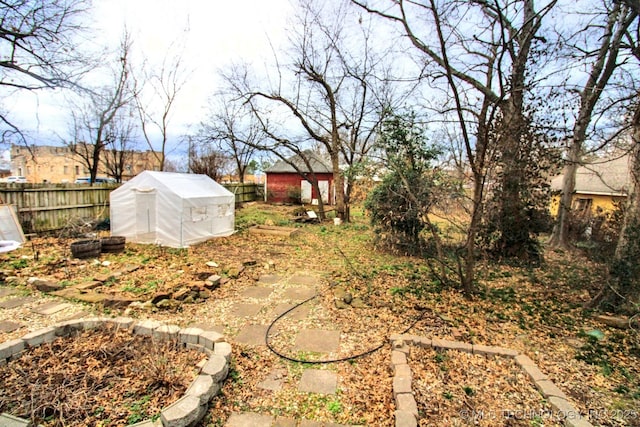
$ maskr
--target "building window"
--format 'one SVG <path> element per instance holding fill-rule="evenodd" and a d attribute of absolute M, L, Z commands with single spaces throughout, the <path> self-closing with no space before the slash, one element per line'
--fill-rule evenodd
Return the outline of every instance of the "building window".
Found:
<path fill-rule="evenodd" d="M 80 174 L 80 166 L 76 165 L 75 168 L 75 174 L 76 176 Z"/>
<path fill-rule="evenodd" d="M 579 213 L 586 213 L 591 211 L 593 199 L 589 198 L 579 198 L 574 201 L 574 210 Z"/>
<path fill-rule="evenodd" d="M 65 165 L 63 167 L 63 174 L 66 175 L 69 173 L 68 167 L 69 166 Z"/>

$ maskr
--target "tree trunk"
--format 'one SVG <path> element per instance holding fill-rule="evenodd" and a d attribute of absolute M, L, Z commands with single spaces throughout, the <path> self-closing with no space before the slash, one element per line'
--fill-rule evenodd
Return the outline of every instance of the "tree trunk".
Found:
<path fill-rule="evenodd" d="M 475 290 L 474 281 L 475 276 L 476 254 L 476 240 L 482 217 L 482 204 L 484 184 L 483 179 L 480 173 L 474 173 L 474 191 L 473 195 L 471 219 L 467 233 L 467 239 L 464 246 L 464 267 L 461 273 L 461 279 L 463 292 L 468 297 L 472 295 Z"/>
<path fill-rule="evenodd" d="M 557 215 L 557 221 L 554 227 L 552 234 L 548 243 L 553 248 L 570 249 L 569 236 L 569 225 L 573 195 L 575 189 L 576 173 L 578 167 L 581 160 L 580 152 L 582 144 L 573 141 L 568 154 L 567 162 L 563 170 L 562 192 L 559 203 Z"/>
<path fill-rule="evenodd" d="M 341 219 L 344 222 L 349 222 L 350 219 L 345 198 L 344 177 L 339 166 L 339 153 L 336 149 L 336 152 L 331 154 L 331 158 L 334 182 L 334 188 L 336 199 L 336 211 L 337 217 Z"/>

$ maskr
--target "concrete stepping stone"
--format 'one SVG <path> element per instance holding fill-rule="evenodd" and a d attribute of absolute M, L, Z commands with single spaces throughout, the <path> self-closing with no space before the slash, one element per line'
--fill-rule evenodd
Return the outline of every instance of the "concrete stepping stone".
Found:
<path fill-rule="evenodd" d="M 254 413 L 249 412 L 245 413 L 232 413 L 225 424 L 225 427 L 272 427 L 273 417 L 269 415 L 265 415 Z"/>
<path fill-rule="evenodd" d="M 316 289 L 309 287 L 296 286 L 291 288 L 286 289 L 283 295 L 284 298 L 295 301 L 302 301 L 310 298 L 316 295 Z"/>
<path fill-rule="evenodd" d="M 268 284 L 274 284 L 280 282 L 283 278 L 282 276 L 276 275 L 264 275 L 259 278 L 259 283 Z"/>
<path fill-rule="evenodd" d="M 85 311 L 80 311 L 67 318 L 63 319 L 67 321 L 70 320 L 75 320 L 89 317 L 93 317 L 94 316 L 90 313 Z"/>
<path fill-rule="evenodd" d="M 298 391 L 324 394 L 335 394 L 337 386 L 337 373 L 328 370 L 306 369 L 303 373 L 298 386 Z"/>
<path fill-rule="evenodd" d="M 263 306 L 261 304 L 243 303 L 235 303 L 231 311 L 232 314 L 237 317 L 251 317 L 255 316 L 259 313 Z"/>
<path fill-rule="evenodd" d="M 18 307 L 27 304 L 36 300 L 36 298 L 32 297 L 17 297 L 15 298 L 11 298 L 4 301 L 0 302 L 0 308 L 10 309 Z"/>
<path fill-rule="evenodd" d="M 260 286 L 253 286 L 255 287 L 250 287 L 244 290 L 241 294 L 243 297 L 250 298 L 254 298 L 261 299 L 268 298 L 273 291 L 273 289 L 268 287 Z"/>
<path fill-rule="evenodd" d="M 314 276 L 303 274 L 296 274 L 290 278 L 288 282 L 291 284 L 303 285 L 312 286 L 316 286 L 320 285 L 320 278 Z"/>
<path fill-rule="evenodd" d="M 280 416 L 277 416 L 273 425 L 273 427 L 297 427 L 298 425 L 297 420 Z"/>
<path fill-rule="evenodd" d="M 4 287 L 0 287 L 0 297 L 11 296 L 9 295 L 14 295 L 18 292 L 14 289 L 9 287 L 5 287 L 3 286 Z"/>
<path fill-rule="evenodd" d="M 311 309 L 310 304 L 304 304 L 291 311 L 284 316 L 285 319 L 296 320 L 302 320 L 306 319 Z M 295 306 L 295 304 L 281 303 L 276 306 L 270 314 L 269 317 L 271 319 L 275 319 L 282 314 L 288 310 Z"/>
<path fill-rule="evenodd" d="M 266 390 L 277 391 L 281 390 L 285 380 L 287 374 L 287 370 L 283 369 L 275 369 L 261 382 L 257 384 L 257 387 Z"/>
<path fill-rule="evenodd" d="M 32 425 L 30 422 L 24 419 L 16 417 L 12 415 L 5 413 L 0 413 L 0 426 L 5 427 L 28 427 Z"/>
<path fill-rule="evenodd" d="M 235 341 L 242 344 L 253 345 L 266 345 L 265 337 L 268 326 L 266 325 L 247 325 L 243 327 L 235 338 Z"/>
<path fill-rule="evenodd" d="M 18 323 L 6 320 L 0 320 L 0 332 L 6 332 L 4 333 L 12 332 L 24 326 L 23 324 Z"/>
<path fill-rule="evenodd" d="M 68 303 L 62 303 L 55 301 L 40 305 L 32 309 L 32 311 L 38 314 L 45 315 L 51 315 L 61 311 L 68 308 L 72 307 L 72 305 Z"/>
<path fill-rule="evenodd" d="M 294 347 L 295 350 L 304 351 L 324 353 L 339 352 L 340 335 L 340 331 L 326 330 L 311 329 L 309 330 L 303 330 L 298 333 Z"/>

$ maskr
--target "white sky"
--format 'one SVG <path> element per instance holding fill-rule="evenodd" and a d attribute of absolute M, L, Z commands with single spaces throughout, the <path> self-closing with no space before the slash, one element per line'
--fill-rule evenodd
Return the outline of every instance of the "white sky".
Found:
<path fill-rule="evenodd" d="M 184 39 L 183 63 L 190 72 L 189 81 L 180 93 L 170 128 L 170 134 L 183 134 L 189 125 L 196 125 L 201 119 L 207 99 L 215 92 L 217 84 L 215 80 L 217 69 L 234 60 L 242 59 L 254 63 L 270 56 L 270 43 L 277 46 L 286 40 L 286 25 L 291 6 L 287 0 L 94 0 L 93 23 L 87 24 L 96 27 L 94 41 L 116 48 L 126 25 L 133 38 L 134 48 L 141 48 L 151 63 L 162 61 L 166 51 L 173 41 L 181 37 Z M 33 137 L 38 144 L 47 144 L 59 141 L 67 131 L 67 113 L 62 94 L 58 91 L 49 91 L 35 94 L 21 93 L 4 104 L 19 125 Z"/>

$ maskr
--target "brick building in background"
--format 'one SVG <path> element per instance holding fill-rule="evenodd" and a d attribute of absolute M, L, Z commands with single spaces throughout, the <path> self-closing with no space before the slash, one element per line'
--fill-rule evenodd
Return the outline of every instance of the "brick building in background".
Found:
<path fill-rule="evenodd" d="M 86 165 L 78 155 L 74 154 L 69 146 L 34 146 L 27 148 L 20 145 L 12 145 L 10 152 L 12 175 L 25 176 L 30 183 L 41 183 L 45 182 L 58 183 L 73 183 L 76 179 L 90 176 Z M 132 151 L 127 153 L 125 164 L 122 176 L 123 182 L 146 170 L 159 171 L 161 154 L 148 151 Z M 105 159 L 103 154 L 98 170 L 98 177 L 111 177 L 105 165 Z"/>

